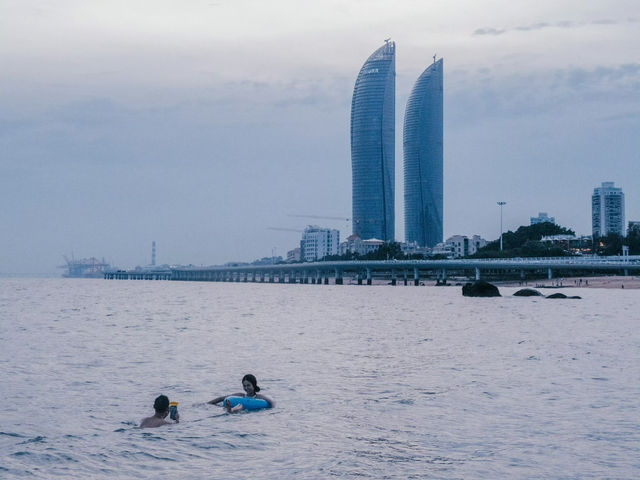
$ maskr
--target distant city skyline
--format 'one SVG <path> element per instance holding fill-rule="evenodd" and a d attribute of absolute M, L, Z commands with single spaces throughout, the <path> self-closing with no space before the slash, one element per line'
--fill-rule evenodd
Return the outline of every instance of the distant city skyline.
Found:
<path fill-rule="evenodd" d="M 99 258 L 122 268 L 151 263 L 151 241 L 157 241 L 157 263 L 207 265 L 282 255 L 300 241 L 297 232 L 269 230 L 273 226 L 302 230 L 307 222 L 290 214 L 352 218 L 350 110 L 354 84 L 364 60 L 390 36 L 397 44 L 395 125 L 401 125 L 412 86 L 434 55 L 447 61 L 444 97 L 444 236 L 477 234 L 490 241 L 500 235 L 500 201 L 504 201 L 504 232 L 526 225 L 534 212 L 550 212 L 558 224 L 572 229 L 579 235 L 592 233 L 591 197 L 594 187 L 611 180 L 625 192 L 626 221 L 640 220 L 640 143 L 637 128 L 640 117 L 640 56 L 638 3 L 632 0 L 582 1 L 492 2 L 370 2 L 329 0 L 304 5 L 289 0 L 198 3 L 140 0 L 124 2 L 9 2 L 0 0 L 0 61 L 3 67 L 0 96 L 0 274 L 61 274 L 62 255 Z M 395 211 L 404 212 L 403 163 L 395 162 Z M 322 226 L 340 229 L 344 238 L 351 232 L 352 220 L 326 220 Z M 398 212 L 393 226 L 396 240 L 404 241 L 405 217 Z M 402 128 L 395 128 L 395 158 L 402 158 Z"/>

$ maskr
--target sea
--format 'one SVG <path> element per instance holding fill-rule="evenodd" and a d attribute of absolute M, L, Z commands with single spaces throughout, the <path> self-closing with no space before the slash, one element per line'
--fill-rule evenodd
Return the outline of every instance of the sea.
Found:
<path fill-rule="evenodd" d="M 502 298 L 470 298 L 461 296 L 461 287 L 322 285 L 0 278 L 0 477 L 46 479 L 175 479 L 232 478 L 283 479 L 631 479 L 640 478 L 640 295 L 638 290 L 566 288 L 542 292 L 578 295 L 582 299 L 553 299 L 512 296 L 517 288 L 500 287 Z M 242 391 L 241 380 L 245 373 L 254 373 L 264 394 L 276 401 L 273 409 L 235 414 L 205 402 L 215 397 Z M 179 403 L 180 423 L 153 429 L 139 429 L 140 419 L 153 414 L 153 401 L 160 393 Z"/>

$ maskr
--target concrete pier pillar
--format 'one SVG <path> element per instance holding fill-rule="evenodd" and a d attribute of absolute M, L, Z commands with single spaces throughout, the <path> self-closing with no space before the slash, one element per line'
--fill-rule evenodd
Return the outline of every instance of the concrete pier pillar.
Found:
<path fill-rule="evenodd" d="M 403 273 L 403 277 L 404 285 L 407 286 L 408 282 L 408 273 L 406 269 L 405 269 Z"/>
<path fill-rule="evenodd" d="M 367 281 L 367 285 L 372 285 L 372 274 L 371 269 L 368 268 L 366 271 Z"/>
<path fill-rule="evenodd" d="M 302 275 L 302 284 L 308 284 L 308 278 L 307 271 L 305 270 L 303 270 Z"/>
<path fill-rule="evenodd" d="M 362 273 L 358 273 L 357 276 L 357 283 L 358 285 L 362 285 L 363 281 L 363 277 Z"/>
<path fill-rule="evenodd" d="M 328 272 L 325 272 L 324 275 L 324 284 L 327 285 L 329 284 L 329 279 Z"/>
<path fill-rule="evenodd" d="M 396 271 L 393 269 L 392 268 L 391 275 L 391 285 L 394 286 L 397 284 Z"/>
<path fill-rule="evenodd" d="M 553 272 L 550 266 L 548 269 L 548 279 L 552 279 L 553 277 Z"/>
<path fill-rule="evenodd" d="M 414 284 L 415 286 L 419 286 L 419 282 L 420 278 L 419 274 L 419 270 L 418 268 L 414 268 Z"/>
<path fill-rule="evenodd" d="M 343 284 L 343 280 L 342 271 L 338 269 L 335 269 L 335 284 L 337 285 L 341 285 Z"/>
<path fill-rule="evenodd" d="M 480 270 L 477 266 L 475 269 L 475 279 L 476 281 L 480 280 L 481 277 Z"/>
<path fill-rule="evenodd" d="M 269 271 L 269 283 L 274 283 L 275 281 L 275 275 L 273 271 Z"/>

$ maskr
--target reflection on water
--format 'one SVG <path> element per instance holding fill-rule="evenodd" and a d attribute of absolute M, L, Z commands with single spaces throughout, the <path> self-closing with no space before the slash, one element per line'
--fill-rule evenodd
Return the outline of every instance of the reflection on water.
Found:
<path fill-rule="evenodd" d="M 583 300 L 567 301 L 510 297 L 515 289 L 502 288 L 503 298 L 477 299 L 462 297 L 458 288 L 232 284 L 48 279 L 0 279 L 0 383 L 2 387 L 3 419 L 0 425 L 0 473 L 2 477 L 135 478 L 328 478 L 635 478 L 640 472 L 640 431 L 637 405 L 639 300 L 636 291 L 574 289 Z M 277 401 L 276 409 L 233 416 L 204 402 L 218 395 L 240 391 L 242 375 L 254 372 L 265 394 Z M 140 418 L 152 414 L 153 399 L 161 392 L 180 402 L 181 424 L 152 430 L 137 429 Z"/>

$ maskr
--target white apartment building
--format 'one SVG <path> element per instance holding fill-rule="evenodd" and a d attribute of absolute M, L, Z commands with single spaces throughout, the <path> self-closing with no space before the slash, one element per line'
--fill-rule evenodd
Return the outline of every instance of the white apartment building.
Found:
<path fill-rule="evenodd" d="M 300 247 L 302 260 L 310 262 L 319 260 L 329 255 L 337 255 L 339 251 L 340 240 L 339 239 L 339 231 L 336 229 L 321 228 L 321 227 L 309 225 L 304 231 L 302 237 Z"/>
<path fill-rule="evenodd" d="M 625 232 L 625 207 L 624 194 L 621 188 L 614 187 L 614 182 L 603 182 L 600 188 L 595 188 L 592 197 L 592 231 L 593 237 L 600 237 L 605 236 L 611 233 L 615 233 L 624 236 Z"/>

